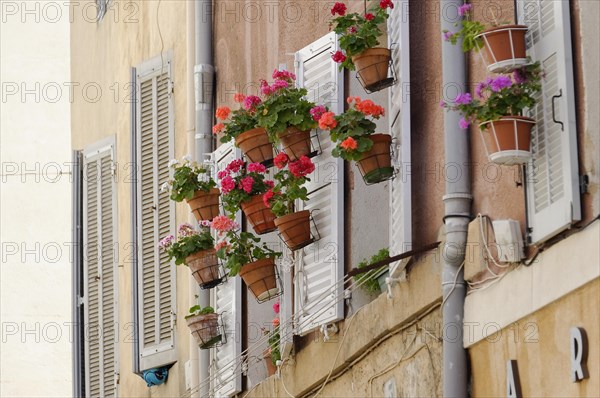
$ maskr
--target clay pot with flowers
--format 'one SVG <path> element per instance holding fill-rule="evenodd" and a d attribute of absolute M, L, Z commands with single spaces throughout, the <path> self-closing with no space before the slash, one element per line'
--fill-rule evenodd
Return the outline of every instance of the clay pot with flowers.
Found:
<path fill-rule="evenodd" d="M 221 270 L 214 246 L 215 242 L 209 228 L 210 222 L 202 220 L 200 230 L 196 230 L 192 225 L 186 223 L 179 226 L 177 239 L 172 235 L 168 235 L 159 242 L 159 249 L 167 254 L 170 260 L 174 259 L 176 265 L 186 264 L 190 269 L 199 286 L 203 288 L 211 288 L 216 286 L 222 282 L 224 275 Z"/>
<path fill-rule="evenodd" d="M 258 125 L 257 116 L 257 111 L 262 101 L 260 97 L 251 95 L 247 96 L 238 93 L 234 97 L 234 101 L 240 104 L 239 108 L 233 111 L 228 106 L 222 106 L 216 109 L 216 117 L 219 121 L 213 128 L 213 134 L 223 134 L 220 140 L 223 144 L 235 139 L 235 145 L 241 149 L 244 154 L 251 162 L 260 163 L 265 163 L 273 160 L 273 149 L 266 131 L 264 128 Z"/>
<path fill-rule="evenodd" d="M 220 191 L 216 187 L 216 181 L 212 179 L 209 166 L 191 161 L 190 156 L 185 156 L 181 162 L 174 159 L 170 161 L 169 165 L 173 170 L 173 177 L 163 184 L 161 191 L 167 190 L 170 191 L 170 199 L 179 202 L 186 200 L 197 221 L 210 220 L 219 214 L 219 201 Z"/>
<path fill-rule="evenodd" d="M 240 232 L 237 224 L 228 217 L 222 215 L 216 217 L 212 223 L 212 227 L 218 231 L 219 241 L 216 247 L 218 257 L 224 260 L 224 265 L 231 276 L 239 275 L 259 302 L 269 300 L 283 293 L 278 285 L 278 279 L 275 262 L 276 258 L 280 257 L 282 253 L 276 252 L 268 247 L 266 243 L 261 243 L 260 239 L 249 232 Z"/>
<path fill-rule="evenodd" d="M 222 325 L 219 325 L 219 315 L 215 313 L 214 309 L 210 306 L 202 308 L 201 306 L 197 305 L 190 308 L 188 315 L 185 318 L 192 335 L 201 349 L 207 349 L 219 345 L 222 341 Z"/>
<path fill-rule="evenodd" d="M 378 91 L 393 84 L 394 79 L 388 76 L 389 65 L 391 54 L 388 48 L 380 47 L 379 38 L 383 33 L 380 27 L 389 17 L 386 9 L 395 7 L 392 0 L 372 1 L 372 6 L 365 10 L 365 14 L 353 13 L 347 13 L 347 8 L 344 3 L 336 2 L 330 12 L 335 18 L 329 23 L 332 30 L 339 35 L 339 46 L 342 50 L 334 53 L 332 57 L 334 61 L 340 64 L 340 68 L 345 68 L 351 70 L 357 70 L 357 74 L 364 88 L 370 92 Z"/>
<path fill-rule="evenodd" d="M 489 78 L 477 85 L 474 97 L 469 93 L 460 93 L 450 104 L 442 101 L 441 106 L 450 110 L 457 110 L 464 115 L 459 124 L 461 128 L 467 129 L 471 123 L 478 123 L 490 161 L 503 165 L 525 164 L 531 157 L 530 143 L 531 137 L 531 130 L 535 123 L 533 119 L 523 116 L 523 109 L 532 108 L 536 103 L 536 98 L 541 88 L 542 73 L 539 62 L 525 66 L 514 71 L 512 77 L 501 75 L 493 78 Z"/>
<path fill-rule="evenodd" d="M 304 88 L 295 88 L 295 81 L 296 77 L 293 73 L 283 70 L 275 70 L 272 76 L 275 80 L 270 86 L 265 80 L 261 80 L 261 92 L 265 98 L 257 115 L 258 126 L 265 128 L 272 143 L 276 145 L 280 142 L 285 153 L 293 160 L 311 154 L 311 144 L 310 131 L 318 126 L 310 112 L 316 105 L 305 99 L 308 91 Z"/>
<path fill-rule="evenodd" d="M 332 156 L 355 161 L 366 184 L 378 183 L 393 177 L 394 170 L 391 164 L 391 137 L 387 134 L 375 134 L 376 124 L 372 121 L 384 115 L 384 108 L 369 100 L 363 100 L 358 97 L 349 97 L 347 101 L 349 105 L 349 109 L 337 116 L 332 112 L 324 113 L 319 121 L 319 128 L 330 131 L 331 139 L 336 145 L 332 152 Z"/>
<path fill-rule="evenodd" d="M 272 330 L 270 331 L 263 329 L 268 336 L 268 340 L 269 348 L 264 353 L 264 358 L 266 363 L 268 376 L 270 376 L 276 373 L 277 367 L 277 362 L 281 360 L 280 341 L 280 318 L 279 320 L 280 304 L 278 300 L 277 302 L 273 304 L 273 310 L 275 314 L 275 318 L 271 322 L 272 326 Z"/>
<path fill-rule="evenodd" d="M 220 180 L 222 195 L 222 200 L 225 211 L 230 215 L 234 215 L 238 210 L 242 210 L 256 233 L 260 235 L 266 233 L 274 231 L 276 227 L 274 223 L 275 216 L 271 210 L 265 206 L 261 196 L 274 186 L 274 182 L 265 178 L 266 167 L 259 163 L 253 163 L 246 165 L 244 161 L 237 159 L 229 163 L 226 168 L 218 173 L 218 179 Z"/>
<path fill-rule="evenodd" d="M 527 64 L 525 35 L 529 27 L 522 25 L 518 25 L 507 23 L 501 23 L 496 20 L 492 10 L 492 15 L 495 21 L 492 27 L 487 28 L 480 22 L 472 20 L 473 4 L 464 4 L 457 9 L 461 20 L 454 25 L 461 28 L 456 32 L 444 31 L 443 35 L 445 40 L 455 44 L 462 38 L 462 48 L 464 52 L 474 50 L 479 51 L 485 48 L 484 59 L 490 72 L 497 73 L 508 73 Z"/>
<path fill-rule="evenodd" d="M 303 185 L 310 180 L 306 176 L 314 171 L 315 167 L 310 158 L 304 156 L 295 161 L 291 161 L 285 153 L 280 153 L 274 160 L 275 166 L 280 170 L 273 176 L 276 181 L 275 186 L 263 195 L 264 204 L 270 208 L 277 217 L 274 221 L 284 242 L 292 251 L 300 249 L 313 242 L 310 231 L 310 214 L 309 210 L 295 211 L 295 204 L 297 200 L 308 201 L 308 191 Z"/>

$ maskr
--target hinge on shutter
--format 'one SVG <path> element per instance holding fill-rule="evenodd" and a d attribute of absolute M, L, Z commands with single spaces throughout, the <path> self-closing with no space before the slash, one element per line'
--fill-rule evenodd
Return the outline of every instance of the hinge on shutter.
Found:
<path fill-rule="evenodd" d="M 580 177 L 579 175 L 580 193 L 583 194 L 588 192 L 589 182 L 589 176 L 587 175 L 581 175 Z"/>
<path fill-rule="evenodd" d="M 115 385 L 118 385 L 120 382 L 120 373 L 117 371 L 115 371 Z"/>
<path fill-rule="evenodd" d="M 174 83 L 172 79 L 168 79 L 168 92 L 169 94 L 173 94 L 174 92 Z"/>
<path fill-rule="evenodd" d="M 116 175 L 116 163 L 113 161 L 111 161 L 110 170 L 111 174 L 112 175 L 110 176 L 114 178 Z"/>
<path fill-rule="evenodd" d="M 77 299 L 77 306 L 81 306 L 85 304 L 86 304 L 86 301 L 85 297 L 81 296 L 78 296 Z"/>

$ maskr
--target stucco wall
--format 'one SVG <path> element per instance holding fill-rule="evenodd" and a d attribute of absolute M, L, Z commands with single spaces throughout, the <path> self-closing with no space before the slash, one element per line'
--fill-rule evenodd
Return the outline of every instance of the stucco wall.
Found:
<path fill-rule="evenodd" d="M 71 195 L 70 110 L 68 90 L 69 74 L 69 27 L 68 8 L 61 3 L 48 1 L 22 2 L 3 1 L 0 5 L 2 20 L 0 27 L 2 102 L 0 108 L 1 136 L 0 237 L 2 258 L 0 269 L 0 315 L 2 331 L 0 346 L 0 391 L 3 397 L 63 397 L 71 395 L 71 295 L 70 290 L 71 224 Z"/>
<path fill-rule="evenodd" d="M 101 23 L 93 22 L 83 11 L 89 8 L 90 1 L 73 3 L 71 12 L 73 16 L 71 39 L 72 57 L 71 61 L 72 81 L 81 85 L 76 88 L 72 108 L 72 149 L 81 149 L 105 137 L 116 136 L 117 179 L 118 210 L 119 278 L 120 395 L 141 397 L 160 396 L 181 396 L 185 390 L 184 366 L 189 357 L 189 344 L 190 334 L 183 318 L 190 306 L 189 297 L 189 270 L 185 267 L 177 267 L 177 322 L 175 326 L 178 352 L 178 360 L 170 370 L 168 384 L 149 388 L 143 380 L 133 373 L 132 308 L 131 218 L 130 212 L 131 194 L 131 133 L 130 94 L 131 68 L 149 59 L 172 52 L 172 77 L 174 84 L 174 111 L 175 155 L 179 158 L 190 152 L 187 148 L 187 105 L 186 96 L 188 84 L 194 85 L 187 79 L 186 26 L 186 1 L 114 1 Z M 186 204 L 177 204 L 177 221 L 187 220 L 189 214 Z M 79 90 L 87 84 L 89 88 L 88 94 Z M 100 88 L 94 91 L 92 87 Z"/>
<path fill-rule="evenodd" d="M 600 305 L 600 279 L 592 282 L 539 311 L 516 322 L 498 332 L 491 335 L 469 349 L 471 363 L 473 386 L 473 396 L 506 396 L 506 364 L 508 360 L 517 360 L 519 377 L 523 396 L 568 397 L 600 397 L 600 368 L 598 358 L 600 358 L 600 320 L 598 312 Z M 571 327 L 580 327 L 586 330 L 589 350 L 587 363 L 589 374 L 589 378 L 577 383 L 571 381 L 570 331 Z"/>

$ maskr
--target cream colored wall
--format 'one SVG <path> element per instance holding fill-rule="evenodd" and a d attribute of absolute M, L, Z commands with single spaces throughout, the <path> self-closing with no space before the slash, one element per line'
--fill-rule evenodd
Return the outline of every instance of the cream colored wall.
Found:
<path fill-rule="evenodd" d="M 2 1 L 0 5 L 2 22 L 0 28 L 2 99 L 0 118 L 1 143 L 0 230 L 2 261 L 0 269 L 0 316 L 2 323 L 2 340 L 0 344 L 0 390 L 3 397 L 63 397 L 71 395 L 71 290 L 70 286 L 71 198 L 71 166 L 68 83 L 69 79 L 69 26 L 68 9 L 59 2 L 41 1 L 31 3 Z"/>
<path fill-rule="evenodd" d="M 175 154 L 179 158 L 192 151 L 187 149 L 188 120 L 186 95 L 188 84 L 194 84 L 187 81 L 186 24 L 186 1 L 114 1 L 101 23 L 92 22 L 83 12 L 92 1 L 80 2 L 72 4 L 73 23 L 71 36 L 72 60 L 72 81 L 92 87 L 100 87 L 101 93 L 96 102 L 91 88 L 88 97 L 82 92 L 76 93 L 72 109 L 72 135 L 71 146 L 75 149 L 81 149 L 108 136 L 116 136 L 119 222 L 118 227 L 119 258 L 120 366 L 120 396 L 151 397 L 167 397 L 180 396 L 185 393 L 184 365 L 189 358 L 189 330 L 184 321 L 184 315 L 189 310 L 189 271 L 183 267 L 177 268 L 177 315 L 176 334 L 179 359 L 170 370 L 168 382 L 164 385 L 148 388 L 143 380 L 133 373 L 133 344 L 130 339 L 132 330 L 132 301 L 131 224 L 130 211 L 131 193 L 130 179 L 132 170 L 131 165 L 130 92 L 131 68 L 149 59 L 172 52 L 172 74 L 174 89 Z M 188 213 L 184 203 L 177 206 L 177 222 L 187 221 Z"/>
<path fill-rule="evenodd" d="M 508 360 L 517 360 L 518 371 L 523 396 L 568 397 L 600 397 L 600 319 L 598 311 L 600 304 L 600 281 L 597 279 L 548 306 L 489 336 L 469 349 L 471 363 L 473 386 L 473 396 L 506 396 L 506 364 Z M 571 382 L 570 330 L 573 327 L 581 327 L 586 331 L 589 349 L 587 363 L 589 378 L 576 383 Z"/>
<path fill-rule="evenodd" d="M 432 251 L 414 264 L 408 274 L 408 280 L 395 286 L 391 299 L 384 294 L 347 317 L 345 321 L 339 324 L 340 332 L 324 343 L 321 337 L 315 338 L 282 366 L 282 378 L 271 377 L 249 392 L 248 397 L 287 397 L 286 389 L 294 396 L 312 395 L 328 380 L 320 395 L 330 397 L 368 397 L 372 388 L 372 396 L 382 396 L 383 383 L 395 378 L 397 396 L 441 396 L 441 341 L 441 291 L 440 287 L 441 259 L 438 251 Z"/>

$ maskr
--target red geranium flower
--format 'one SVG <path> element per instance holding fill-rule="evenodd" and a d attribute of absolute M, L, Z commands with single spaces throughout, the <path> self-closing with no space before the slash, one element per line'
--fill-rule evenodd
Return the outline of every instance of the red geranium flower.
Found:
<path fill-rule="evenodd" d="M 380 8 L 384 9 L 389 8 L 393 9 L 394 7 L 392 0 L 381 0 L 380 3 Z"/>
<path fill-rule="evenodd" d="M 281 169 L 285 167 L 289 161 L 289 157 L 283 152 L 281 152 L 274 158 L 274 162 L 275 166 L 279 169 Z"/>
<path fill-rule="evenodd" d="M 333 7 L 331 10 L 331 14 L 334 15 L 339 14 L 337 15 L 344 16 L 346 12 L 346 10 L 347 8 L 345 4 L 337 2 Z"/>
<path fill-rule="evenodd" d="M 332 56 L 332 59 L 337 63 L 343 63 L 347 58 L 344 54 L 344 53 L 340 51 L 336 51 Z"/>
<path fill-rule="evenodd" d="M 340 143 L 340 147 L 348 151 L 351 151 L 357 149 L 357 143 L 355 139 L 351 137 L 348 137 L 348 138 Z"/>
<path fill-rule="evenodd" d="M 298 161 L 292 162 L 288 166 L 289 170 L 294 176 L 298 178 L 303 177 L 311 173 L 315 170 L 315 167 L 311 160 L 306 156 L 302 156 Z"/>
<path fill-rule="evenodd" d="M 374 19 L 374 15 L 372 13 L 368 13 L 365 15 L 365 19 L 368 21 L 370 21 Z"/>

